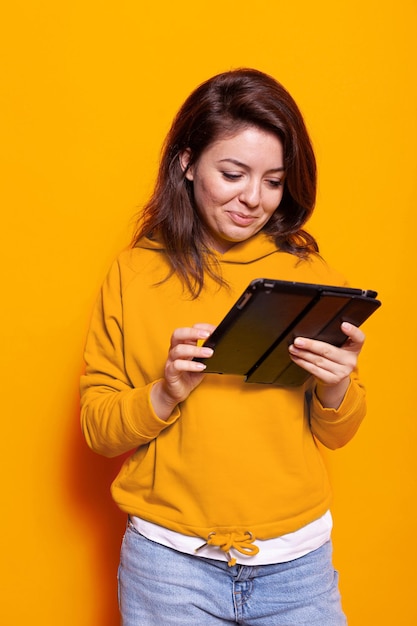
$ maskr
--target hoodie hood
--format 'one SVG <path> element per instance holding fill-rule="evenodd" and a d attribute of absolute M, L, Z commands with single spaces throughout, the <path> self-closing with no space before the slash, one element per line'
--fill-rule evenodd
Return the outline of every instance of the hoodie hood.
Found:
<path fill-rule="evenodd" d="M 279 252 L 273 240 L 268 236 L 261 232 L 246 240 L 233 245 L 229 250 L 222 254 L 214 250 L 213 251 L 220 264 L 246 264 L 251 263 L 275 253 Z M 158 239 L 141 238 L 136 247 L 144 249 L 159 251 L 163 252 L 165 248 L 164 244 Z"/>

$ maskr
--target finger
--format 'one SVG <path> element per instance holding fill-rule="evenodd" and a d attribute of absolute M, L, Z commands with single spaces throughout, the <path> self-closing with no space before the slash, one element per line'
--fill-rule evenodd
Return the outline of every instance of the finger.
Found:
<path fill-rule="evenodd" d="M 181 343 L 171 348 L 169 355 L 169 359 L 172 361 L 182 360 L 186 361 L 195 358 L 208 358 L 212 356 L 213 352 L 211 348 L 194 344 Z"/>
<path fill-rule="evenodd" d="M 336 359 L 331 359 L 326 356 L 323 356 L 315 353 L 302 351 L 292 348 L 290 351 L 291 359 L 297 364 L 310 372 L 315 374 L 319 371 L 323 371 L 338 374 L 352 368 L 347 361 L 343 361 Z"/>
<path fill-rule="evenodd" d="M 181 374 L 188 373 L 201 373 L 207 367 L 204 363 L 197 361 L 191 360 L 187 360 L 177 359 L 166 364 L 166 379 L 175 379 L 179 378 Z"/>
<path fill-rule="evenodd" d="M 206 364 L 199 361 L 196 361 L 191 358 L 177 358 L 173 360 L 169 359 L 168 360 L 165 367 L 165 379 L 172 384 L 174 383 L 178 383 L 183 375 L 202 374 L 206 368 Z M 209 355 L 209 349 L 198 349 L 206 359 Z"/>
<path fill-rule="evenodd" d="M 354 345 L 359 347 L 359 352 L 365 340 L 365 335 L 362 330 L 352 324 L 346 322 L 341 323 L 341 329 L 344 334 L 348 337 L 349 341 L 349 347 Z"/>
<path fill-rule="evenodd" d="M 193 328 L 197 328 L 196 329 L 208 332 L 210 335 L 215 330 L 216 326 L 212 324 L 206 323 L 198 323 L 193 325 Z"/>
<path fill-rule="evenodd" d="M 325 369 L 333 369 L 338 366 L 345 367 L 354 367 L 357 359 L 357 351 L 350 349 L 340 348 L 324 342 L 299 337 L 294 340 L 294 344 L 289 347 L 289 351 L 291 356 L 316 365 L 317 367 Z"/>
<path fill-rule="evenodd" d="M 294 363 L 304 369 L 319 380 L 328 384 L 333 384 L 348 376 L 352 370 L 352 366 L 347 363 L 342 363 L 335 361 L 329 359 L 311 352 L 300 351 L 292 346 L 290 348 L 290 355 Z"/>
<path fill-rule="evenodd" d="M 296 348 L 314 353 L 328 359 L 338 362 L 342 355 L 348 352 L 354 352 L 358 354 L 360 352 L 365 340 L 365 334 L 357 327 L 347 322 L 343 322 L 341 325 L 341 330 L 347 336 L 347 341 L 340 347 L 334 346 L 326 342 L 302 337 L 296 337 L 293 344 Z"/>
<path fill-rule="evenodd" d="M 174 330 L 171 337 L 171 347 L 175 346 L 179 344 L 190 343 L 197 343 L 197 341 L 206 339 L 211 335 L 210 330 L 206 328 L 192 327 L 182 327 Z"/>
<path fill-rule="evenodd" d="M 290 347 L 290 353 L 293 355 L 311 362 L 317 362 L 319 358 L 322 361 L 340 362 L 340 349 L 328 343 L 301 337 L 296 337 L 293 344 Z"/>

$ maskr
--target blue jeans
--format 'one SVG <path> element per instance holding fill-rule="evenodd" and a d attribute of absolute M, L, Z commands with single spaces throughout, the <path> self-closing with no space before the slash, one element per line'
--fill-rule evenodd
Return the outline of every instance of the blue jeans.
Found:
<path fill-rule="evenodd" d="M 237 624 L 249 626 L 346 626 L 347 622 L 342 611 L 338 586 L 338 576 L 332 565 L 332 548 L 330 542 L 305 556 L 289 562 L 274 565 L 252 566 L 236 565 L 230 568 L 226 562 L 208 559 L 181 553 L 146 539 L 129 524 L 122 543 L 119 573 L 119 602 L 123 626 L 218 626 L 222 624 Z"/>

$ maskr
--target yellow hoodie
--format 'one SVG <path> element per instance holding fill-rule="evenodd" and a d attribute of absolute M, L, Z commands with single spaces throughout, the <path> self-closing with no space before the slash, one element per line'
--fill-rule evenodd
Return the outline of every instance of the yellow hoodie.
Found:
<path fill-rule="evenodd" d="M 88 445 L 101 455 L 116 456 L 132 450 L 112 485 L 113 498 L 123 511 L 184 534 L 206 538 L 212 533 L 266 539 L 292 532 L 323 515 L 329 507 L 331 494 L 327 475 L 315 438 L 331 449 L 342 446 L 352 438 L 365 414 L 365 396 L 355 374 L 341 406 L 337 410 L 322 408 L 313 391 L 310 402 L 306 401 L 307 386 L 299 388 L 281 388 L 271 385 L 253 385 L 236 376 L 207 374 L 202 382 L 165 422 L 158 418 L 150 404 L 150 390 L 155 381 L 162 377 L 172 330 L 202 322 L 218 324 L 252 279 L 262 277 L 340 285 L 346 282 L 316 254 L 306 260 L 278 251 L 271 240 L 261 233 L 218 256 L 223 276 L 231 289 L 221 288 L 208 277 L 202 294 L 195 301 L 190 298 L 175 275 L 157 286 L 169 270 L 164 248 L 156 242 L 144 238 L 138 247 L 122 253 L 109 271 L 93 314 L 85 351 L 86 369 L 81 381 L 81 423 Z"/>

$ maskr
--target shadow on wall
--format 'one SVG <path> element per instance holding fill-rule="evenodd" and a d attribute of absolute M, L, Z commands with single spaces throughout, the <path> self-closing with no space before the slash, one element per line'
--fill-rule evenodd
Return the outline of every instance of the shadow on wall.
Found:
<path fill-rule="evenodd" d="M 90 567 L 94 578 L 92 584 L 97 602 L 93 623 L 102 626 L 114 626 L 120 622 L 117 598 L 117 571 L 119 560 L 120 547 L 126 524 L 126 515 L 117 508 L 110 495 L 110 486 L 124 461 L 124 457 L 109 459 L 96 454 L 89 449 L 81 432 L 79 416 L 79 403 L 77 398 L 74 410 L 74 418 L 71 422 L 71 431 L 68 440 L 68 454 L 66 468 L 66 474 L 71 507 L 75 514 L 84 521 L 89 533 L 88 539 L 91 543 L 94 562 Z"/>

